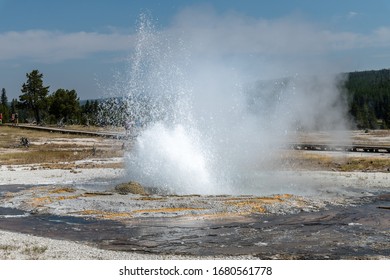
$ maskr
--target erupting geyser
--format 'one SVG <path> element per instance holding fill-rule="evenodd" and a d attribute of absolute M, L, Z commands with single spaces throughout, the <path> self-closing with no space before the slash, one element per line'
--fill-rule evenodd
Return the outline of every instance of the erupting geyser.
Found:
<path fill-rule="evenodd" d="M 332 79 L 316 81 L 316 86 L 310 86 L 300 78 L 281 79 L 265 82 L 248 81 L 247 76 L 237 68 L 232 67 L 232 60 L 212 52 L 204 56 L 198 49 L 202 39 L 180 36 L 181 32 L 158 32 L 146 16 L 141 16 L 135 49 L 129 60 L 128 71 L 117 86 L 116 96 L 121 95 L 122 118 L 131 124 L 131 130 L 137 134 L 131 147 L 125 157 L 128 179 L 166 193 L 189 194 L 232 194 L 249 193 L 266 187 L 267 183 L 260 179 L 265 177 L 253 176 L 257 172 L 270 170 L 281 164 L 278 151 L 285 142 L 294 140 L 289 138 L 297 127 L 317 125 L 318 121 L 328 124 L 334 122 L 319 114 L 335 105 L 337 95 L 328 93 L 336 90 Z M 317 96 L 330 96 L 329 101 L 318 102 Z M 256 79 L 261 80 L 261 72 Z"/>

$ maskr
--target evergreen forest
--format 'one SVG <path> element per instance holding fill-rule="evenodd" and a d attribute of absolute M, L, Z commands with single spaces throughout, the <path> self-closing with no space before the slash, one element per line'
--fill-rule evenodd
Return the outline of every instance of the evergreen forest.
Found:
<path fill-rule="evenodd" d="M 18 114 L 19 122 L 23 122 L 34 123 L 44 125 L 55 124 L 60 125 L 71 124 L 94 125 L 111 125 L 120 126 L 123 124 L 124 112 L 128 111 L 124 102 L 119 98 L 114 98 L 102 100 L 88 100 L 80 101 L 78 96 L 76 90 L 58 89 L 51 93 L 48 86 L 44 86 L 43 75 L 38 70 L 34 70 L 26 75 L 27 81 L 21 87 L 21 93 L 18 99 L 8 100 L 6 89 L 2 87 L 1 94 L 0 111 L 3 123 L 12 121 L 12 115 Z M 384 69 L 382 70 L 377 70 L 354 72 L 346 73 L 346 78 L 340 86 L 343 96 L 347 102 L 348 106 L 348 111 L 353 123 L 353 128 L 362 129 L 390 129 L 390 69 Z M 117 117 L 113 118 L 112 113 L 122 114 L 122 119 Z M 116 123 L 111 121 L 116 119 Z"/>
<path fill-rule="evenodd" d="M 371 71 L 353 72 L 349 73 L 348 78 L 345 83 L 345 93 L 347 96 L 350 116 L 351 115 L 358 129 L 390 129 L 390 69 L 382 69 L 384 70 Z"/>

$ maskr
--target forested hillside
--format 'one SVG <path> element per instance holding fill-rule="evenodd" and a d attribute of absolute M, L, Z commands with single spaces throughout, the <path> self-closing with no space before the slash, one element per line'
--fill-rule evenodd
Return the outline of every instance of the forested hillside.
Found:
<path fill-rule="evenodd" d="M 350 113 L 353 117 L 358 128 L 364 129 L 367 128 L 373 129 L 382 128 L 390 129 L 390 69 L 382 69 L 384 70 L 371 71 L 353 72 L 349 73 L 348 78 L 345 83 L 346 93 L 348 98 L 349 110 Z"/>
<path fill-rule="evenodd" d="M 5 88 L 1 89 L 0 111 L 3 122 L 8 122 L 12 114 L 19 113 L 19 122 L 31 122 L 51 124 L 59 123 L 70 124 L 75 123 L 97 125 L 122 125 L 123 121 L 113 123 L 113 120 L 121 120 L 121 118 L 113 118 L 113 114 L 121 113 L 125 105 L 120 99 L 115 98 L 100 100 L 89 100 L 81 104 L 76 91 L 60 89 L 50 94 L 48 93 L 49 86 L 43 86 L 42 74 L 35 70 L 26 74 L 27 78 L 27 83 L 23 84 L 22 93 L 19 97 L 20 100 L 14 99 L 9 103 Z M 341 86 L 347 100 L 349 113 L 355 124 L 357 129 L 390 129 L 390 69 L 377 70 L 345 73 L 347 78 Z M 277 84 L 283 85 L 286 83 L 278 81 L 277 83 L 268 81 L 257 84 L 261 88 L 272 86 L 273 87 Z M 271 95 L 281 89 L 277 88 Z"/>

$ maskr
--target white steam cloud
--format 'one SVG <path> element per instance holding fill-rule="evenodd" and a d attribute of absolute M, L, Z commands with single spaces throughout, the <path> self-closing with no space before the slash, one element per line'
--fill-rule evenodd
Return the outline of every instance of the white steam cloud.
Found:
<path fill-rule="evenodd" d="M 128 105 L 127 117 L 134 121 L 141 120 L 144 127 L 126 157 L 128 177 L 144 185 L 168 192 L 212 194 L 229 193 L 259 193 L 267 187 L 267 182 L 257 175 L 280 164 L 280 147 L 296 140 L 292 137 L 297 130 L 323 129 L 342 130 L 347 127 L 344 104 L 339 87 L 341 78 L 331 74 L 334 70 L 321 57 L 323 46 L 315 29 L 308 25 L 288 19 L 272 23 L 254 20 L 235 15 L 221 16 L 198 10 L 188 10 L 180 14 L 171 29 L 158 32 L 147 19 L 141 19 L 137 48 L 130 60 L 129 73 L 120 91 Z M 300 54 L 314 58 L 307 63 L 299 59 Z"/>

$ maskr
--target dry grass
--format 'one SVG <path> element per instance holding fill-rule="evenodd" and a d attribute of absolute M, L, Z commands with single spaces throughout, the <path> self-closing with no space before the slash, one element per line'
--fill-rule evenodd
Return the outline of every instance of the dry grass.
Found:
<path fill-rule="evenodd" d="M 325 132 L 327 131 L 317 132 L 300 132 L 295 134 L 290 137 L 297 142 L 306 143 L 331 143 L 335 142 L 339 144 L 344 142 L 357 144 L 376 145 L 380 142 L 383 145 L 390 145 L 390 130 L 371 130 L 367 131 L 361 130 L 354 130 L 350 131 L 345 131 L 341 132 L 333 131 Z"/>
<path fill-rule="evenodd" d="M 298 151 L 289 152 L 284 155 L 284 160 L 289 164 L 285 164 L 286 168 L 304 170 L 317 170 L 340 171 L 344 172 L 363 171 L 390 172 L 390 157 L 384 156 L 385 157 L 365 155 L 365 157 L 349 155 L 343 156 L 338 154 L 334 155 L 318 152 L 319 153 L 314 153 Z"/>
<path fill-rule="evenodd" d="M 18 152 L 15 152 L 3 154 L 0 155 L 0 164 L 25 164 L 44 163 L 48 163 L 67 162 L 85 159 L 92 156 L 91 150 L 76 151 L 78 152 L 71 151 L 55 150 L 51 150 L 33 149 L 33 148 L 29 150 L 22 153 Z"/>
<path fill-rule="evenodd" d="M 82 136 L 77 136 L 58 133 L 52 133 L 44 131 L 40 131 L 16 128 L 14 127 L 0 126 L 0 164 L 14 164 L 18 165 L 23 164 L 46 164 L 48 166 L 60 163 L 63 166 L 57 166 L 62 168 L 74 161 L 92 158 L 102 158 L 119 157 L 123 156 L 123 151 L 121 147 L 122 143 L 118 141 Z M 28 148 L 20 145 L 20 141 L 21 137 L 25 137 L 31 142 Z M 118 165 L 112 167 L 122 167 Z M 88 166 L 92 168 L 96 166 Z"/>
<path fill-rule="evenodd" d="M 122 127 L 109 126 L 105 127 L 92 126 L 76 125 L 66 125 L 65 129 L 70 130 L 82 131 L 97 132 L 108 132 L 106 131 L 113 132 L 125 132 L 125 129 Z"/>
<path fill-rule="evenodd" d="M 341 171 L 369 171 L 386 172 L 390 172 L 390 158 L 349 158 L 345 163 L 340 165 L 338 168 Z"/>
<path fill-rule="evenodd" d="M 74 135 L 65 134 L 48 132 L 49 131 L 44 131 L 24 129 L 18 128 L 19 127 L 0 126 L 0 147 L 6 146 L 7 147 L 11 145 L 18 144 L 21 137 L 26 137 L 33 141 L 44 138 L 45 139 L 52 139 L 67 138 L 71 139 L 74 138 Z M 88 138 L 88 137 L 80 135 L 79 134 L 78 138 Z"/>
<path fill-rule="evenodd" d="M 330 170 L 334 167 L 334 163 L 335 159 L 327 154 L 311 154 L 299 151 L 295 151 L 285 154 L 284 157 L 285 167 L 292 169 L 316 170 Z"/>
<path fill-rule="evenodd" d="M 58 163 L 46 163 L 40 164 L 40 167 L 44 169 L 56 169 L 71 170 L 71 172 L 75 173 L 79 172 L 76 170 L 81 169 L 102 168 L 123 168 L 124 165 L 123 162 L 113 162 L 103 163 L 97 164 L 92 162 L 88 162 L 80 164 L 73 163 L 69 162 L 62 162 Z"/>

